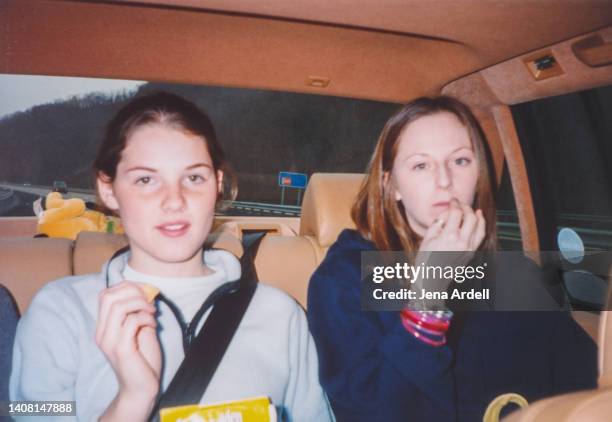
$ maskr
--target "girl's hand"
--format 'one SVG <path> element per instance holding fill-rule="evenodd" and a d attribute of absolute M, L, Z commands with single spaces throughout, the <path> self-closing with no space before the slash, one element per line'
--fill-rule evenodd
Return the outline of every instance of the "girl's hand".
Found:
<path fill-rule="evenodd" d="M 419 248 L 419 252 L 424 251 L 476 251 L 484 239 L 486 226 L 486 222 L 480 209 L 474 212 L 470 206 L 460 203 L 456 199 L 452 199 L 448 210 L 440 215 L 436 221 L 427 230 Z"/>
<path fill-rule="evenodd" d="M 471 259 L 483 240 L 485 235 L 486 224 L 481 210 L 474 211 L 467 205 L 459 203 L 456 199 L 452 199 L 448 210 L 440 215 L 437 220 L 428 229 L 423 239 L 415 260 L 415 265 L 438 266 L 451 266 L 456 267 L 466 265 Z M 452 280 L 444 278 L 440 279 L 416 279 L 413 285 L 417 299 L 410 302 L 409 307 L 419 310 L 432 310 L 445 309 L 445 302 L 440 299 L 421 299 L 423 290 L 430 292 L 445 292 Z"/>
<path fill-rule="evenodd" d="M 119 392 L 100 420 L 146 420 L 154 404 L 159 389 L 161 369 L 161 351 L 156 332 L 155 306 L 147 302 L 145 294 L 138 284 L 125 281 L 103 291 L 100 296 L 98 319 L 95 340 L 109 361 L 119 381 Z"/>

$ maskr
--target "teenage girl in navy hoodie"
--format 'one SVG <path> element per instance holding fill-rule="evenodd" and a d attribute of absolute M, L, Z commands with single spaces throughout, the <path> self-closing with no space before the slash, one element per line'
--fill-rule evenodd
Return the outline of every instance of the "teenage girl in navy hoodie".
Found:
<path fill-rule="evenodd" d="M 308 318 L 319 354 L 321 382 L 329 397 L 338 421 L 480 421 L 490 401 L 502 393 L 518 392 L 530 401 L 552 395 L 596 386 L 596 345 L 566 312 L 453 312 L 426 313 L 412 310 L 404 312 L 366 312 L 361 308 L 361 251 L 494 251 L 496 247 L 495 207 L 490 155 L 477 122 L 467 106 L 451 97 L 417 99 L 404 107 L 386 123 L 372 157 L 367 177 L 351 212 L 357 229 L 343 231 L 310 281 Z"/>

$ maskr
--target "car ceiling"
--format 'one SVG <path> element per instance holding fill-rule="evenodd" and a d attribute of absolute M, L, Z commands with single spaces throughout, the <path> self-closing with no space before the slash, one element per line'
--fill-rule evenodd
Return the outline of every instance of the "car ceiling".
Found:
<path fill-rule="evenodd" d="M 612 2 L 607 0 L 509 0 L 505 1 L 483 0 L 310 0 L 306 1 L 186 0 L 144 0 L 93 2 L 62 0 L 0 0 L 0 26 L 3 30 L 0 46 L 0 72 L 9 73 L 89 76 L 260 88 L 317 93 L 400 102 L 421 95 L 435 93 L 451 81 L 519 55 L 608 26 L 612 23 Z M 328 83 L 326 87 L 308 85 L 314 81 Z"/>

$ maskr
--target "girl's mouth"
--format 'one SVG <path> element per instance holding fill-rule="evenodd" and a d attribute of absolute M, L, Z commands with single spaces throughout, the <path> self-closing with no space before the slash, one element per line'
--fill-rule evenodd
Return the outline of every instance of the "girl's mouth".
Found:
<path fill-rule="evenodd" d="M 435 203 L 433 205 L 434 208 L 447 208 L 450 206 L 450 202 L 448 201 L 443 201 Z"/>
<path fill-rule="evenodd" d="M 189 223 L 182 221 L 177 222 L 172 222 L 166 223 L 156 226 L 156 230 L 157 228 L 163 236 L 170 237 L 178 237 L 182 236 L 187 233 L 190 227 Z"/>

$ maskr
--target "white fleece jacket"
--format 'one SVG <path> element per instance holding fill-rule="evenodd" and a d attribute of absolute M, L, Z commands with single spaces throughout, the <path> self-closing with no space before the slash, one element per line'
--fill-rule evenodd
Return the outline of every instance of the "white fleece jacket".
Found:
<path fill-rule="evenodd" d="M 197 288 L 187 279 L 177 279 L 174 287 L 168 288 L 168 280 L 145 276 L 126 268 L 128 255 L 124 254 L 105 264 L 102 273 L 64 278 L 47 284 L 36 295 L 26 313 L 19 322 L 14 349 L 13 366 L 10 382 L 11 400 L 76 400 L 77 419 L 81 421 L 96 421 L 118 392 L 117 378 L 105 356 L 95 343 L 94 337 L 98 307 L 98 295 L 106 286 L 106 275 L 111 285 L 121 282 L 128 274 L 131 281 L 144 281 L 157 285 L 167 297 L 182 303 L 183 308 L 197 308 L 214 289 L 225 282 L 239 279 L 241 266 L 233 254 L 223 251 L 208 251 L 203 255 L 206 263 L 215 273 L 201 279 L 202 289 Z M 333 421 L 333 415 L 319 383 L 317 354 L 303 310 L 292 298 L 276 288 L 260 283 L 249 307 L 210 384 L 200 403 L 212 403 L 258 396 L 268 396 L 288 421 Z M 183 357 L 182 338 L 179 324 L 167 306 L 160 303 L 158 317 L 159 335 L 163 356 L 162 390 L 167 387 Z M 183 280 L 186 287 L 180 287 Z"/>

